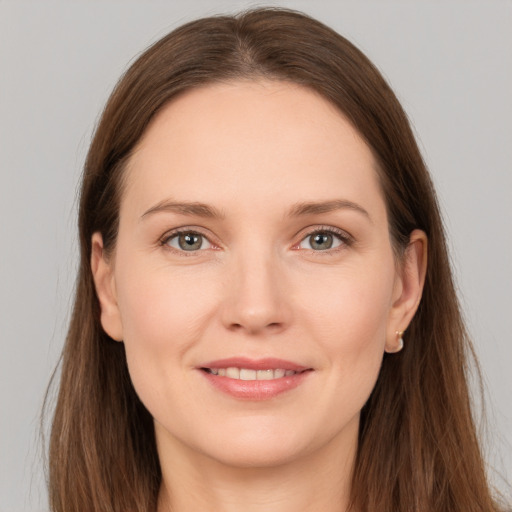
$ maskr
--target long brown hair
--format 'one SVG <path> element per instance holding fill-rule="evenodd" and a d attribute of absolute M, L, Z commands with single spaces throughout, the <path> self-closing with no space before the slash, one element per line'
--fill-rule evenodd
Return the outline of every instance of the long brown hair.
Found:
<path fill-rule="evenodd" d="M 442 223 L 433 187 L 403 109 L 382 76 L 361 52 L 336 32 L 303 14 L 283 9 L 255 9 L 236 16 L 209 17 L 181 26 L 144 52 L 119 81 L 105 108 L 86 159 L 79 206 L 80 265 L 73 312 L 61 363 L 60 387 L 51 432 L 49 452 L 49 488 L 51 508 L 54 512 L 144 512 L 155 511 L 161 476 L 151 416 L 136 395 L 128 373 L 123 345 L 110 339 L 102 329 L 90 266 L 92 233 L 101 231 L 106 251 L 115 248 L 123 172 L 127 160 L 155 113 L 182 91 L 217 81 L 264 78 L 292 82 L 319 92 L 350 120 L 375 154 L 389 215 L 390 233 L 398 258 L 413 229 L 424 229 L 429 239 L 428 272 L 422 301 L 406 335 L 406 346 L 401 354 L 390 357 L 385 354 L 378 381 L 361 414 L 359 444 L 352 485 L 352 508 L 362 512 L 451 512 L 455 510 L 489 512 L 498 510 L 490 494 L 471 413 L 467 377 L 467 361 L 472 352 L 461 317 L 450 269 Z"/>

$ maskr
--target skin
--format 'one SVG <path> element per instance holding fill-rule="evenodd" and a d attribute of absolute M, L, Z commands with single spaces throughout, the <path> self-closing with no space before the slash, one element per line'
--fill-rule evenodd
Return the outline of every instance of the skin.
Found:
<path fill-rule="evenodd" d="M 402 261 L 396 263 L 391 243 L 384 199 L 378 181 L 377 164 L 369 148 L 348 121 L 324 99 L 308 89 L 286 83 L 261 81 L 217 84 L 188 91 L 163 108 L 146 131 L 128 165 L 120 212 L 119 235 L 114 255 L 105 255 L 100 233 L 93 235 L 92 269 L 101 306 L 101 324 L 111 337 L 125 344 L 130 375 L 138 395 L 153 416 L 163 477 L 158 511 L 261 511 L 343 511 L 347 506 L 361 410 L 375 384 L 384 352 L 398 350 L 397 331 L 404 331 L 418 307 L 425 275 L 426 236 L 415 230 Z M 233 356 L 283 358 L 312 369 L 299 387 L 268 400 L 239 400 L 216 390 L 197 367 L 205 362 Z M 169 232 L 180 227 L 205 235 L 201 249 L 185 252 Z M 205 203 L 222 216 L 206 217 L 194 212 L 161 208 L 164 201 Z M 338 209 L 289 214 L 299 203 L 345 201 Z M 330 249 L 312 245 L 312 231 L 322 231 L 333 244 Z M 341 230 L 343 238 L 327 233 L 331 228 Z"/>

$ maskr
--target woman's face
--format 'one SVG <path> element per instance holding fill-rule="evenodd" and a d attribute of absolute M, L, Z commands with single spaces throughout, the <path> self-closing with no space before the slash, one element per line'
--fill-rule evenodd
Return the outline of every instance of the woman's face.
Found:
<path fill-rule="evenodd" d="M 154 418 L 159 449 L 209 457 L 228 464 L 243 466 L 278 464 L 337 446 L 349 451 L 355 448 L 360 411 L 376 382 L 384 351 L 395 348 L 397 330 L 403 330 L 411 316 L 407 304 L 413 302 L 393 256 L 384 199 L 379 185 L 376 160 L 359 135 L 337 110 L 314 92 L 299 86 L 276 82 L 236 82 L 193 89 L 167 105 L 152 122 L 129 162 L 121 205 L 119 232 L 115 254 L 107 261 L 101 253 L 101 236 L 94 235 L 93 266 L 105 331 L 125 344 L 129 370 L 136 392 Z"/>

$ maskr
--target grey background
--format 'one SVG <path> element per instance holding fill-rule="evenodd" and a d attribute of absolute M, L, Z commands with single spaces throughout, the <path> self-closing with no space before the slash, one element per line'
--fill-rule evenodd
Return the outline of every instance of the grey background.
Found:
<path fill-rule="evenodd" d="M 63 343 L 76 266 L 75 193 L 91 132 L 109 92 L 128 62 L 148 45 L 182 22 L 204 15 L 237 10 L 256 3 L 228 1 L 87 1 L 0 1 L 0 512 L 47 510 L 38 433 L 39 414 L 45 389 Z M 504 475 L 512 476 L 512 260 L 512 173 L 511 121 L 512 117 L 512 3 L 506 0 L 494 1 L 295 1 L 276 3 L 303 10 L 332 26 L 359 46 L 383 71 L 409 113 L 436 184 L 449 234 L 456 276 L 467 320 L 481 360 L 487 392 L 488 433 L 485 444 L 488 461 Z M 493 479 L 504 489 L 504 482 L 494 473 Z"/>

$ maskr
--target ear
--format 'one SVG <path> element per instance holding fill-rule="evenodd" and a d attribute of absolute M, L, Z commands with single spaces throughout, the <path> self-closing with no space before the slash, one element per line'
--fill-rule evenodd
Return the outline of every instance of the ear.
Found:
<path fill-rule="evenodd" d="M 402 347 L 401 334 L 406 330 L 418 308 L 422 295 L 425 280 L 427 264 L 427 236 L 422 230 L 415 230 L 411 233 L 409 243 L 404 254 L 400 271 L 396 278 L 392 308 L 389 316 L 385 352 L 392 353 L 400 351 Z"/>
<path fill-rule="evenodd" d="M 104 330 L 110 337 L 117 341 L 123 341 L 121 316 L 118 308 L 113 267 L 112 263 L 107 258 L 103 246 L 102 236 L 100 232 L 95 232 L 92 237 L 91 268 L 97 296 L 100 304 L 101 312 L 101 323 Z"/>

